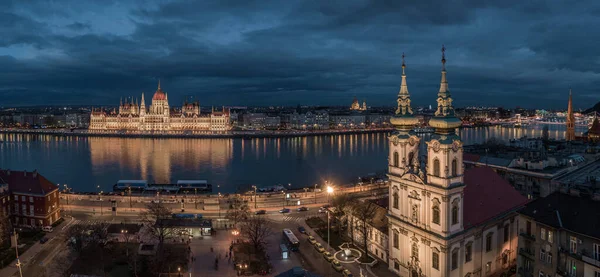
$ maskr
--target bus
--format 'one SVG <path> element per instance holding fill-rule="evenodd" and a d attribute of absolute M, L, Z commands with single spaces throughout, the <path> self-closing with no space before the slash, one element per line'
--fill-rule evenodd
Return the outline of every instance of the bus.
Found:
<path fill-rule="evenodd" d="M 290 229 L 283 229 L 283 239 L 288 247 L 288 249 L 295 252 L 299 250 L 299 241 L 297 238 Z"/>

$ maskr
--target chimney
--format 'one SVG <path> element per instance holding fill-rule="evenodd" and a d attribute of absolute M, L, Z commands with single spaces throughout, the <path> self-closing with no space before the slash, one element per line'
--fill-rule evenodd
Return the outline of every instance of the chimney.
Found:
<path fill-rule="evenodd" d="M 36 168 L 33 172 L 33 177 L 36 178 L 37 176 L 37 170 Z"/>

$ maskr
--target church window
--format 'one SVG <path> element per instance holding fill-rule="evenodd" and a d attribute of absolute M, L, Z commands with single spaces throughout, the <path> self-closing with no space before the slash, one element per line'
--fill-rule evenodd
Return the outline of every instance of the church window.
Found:
<path fill-rule="evenodd" d="M 466 244 L 465 251 L 465 263 L 470 262 L 472 259 L 472 242 L 470 242 Z"/>
<path fill-rule="evenodd" d="M 393 166 L 395 167 L 399 167 L 399 156 L 398 152 L 394 152 L 393 157 Z"/>
<path fill-rule="evenodd" d="M 504 227 L 504 242 L 508 242 L 509 238 L 509 226 L 507 223 Z"/>
<path fill-rule="evenodd" d="M 410 152 L 408 156 L 408 162 L 409 166 L 413 164 L 414 154 L 413 152 Z"/>
<path fill-rule="evenodd" d="M 399 249 L 399 236 L 397 231 L 394 231 L 393 234 L 393 247 L 397 249 Z"/>
<path fill-rule="evenodd" d="M 435 269 L 439 270 L 439 253 L 433 252 L 432 255 L 432 267 Z"/>
<path fill-rule="evenodd" d="M 453 270 L 458 268 L 458 249 L 454 249 L 452 252 L 451 257 L 451 269 Z"/>
<path fill-rule="evenodd" d="M 399 196 L 397 191 L 396 190 L 393 194 L 393 208 L 398 209 L 399 209 Z"/>
<path fill-rule="evenodd" d="M 457 160 L 455 159 L 453 159 L 452 163 L 451 167 L 452 165 L 451 172 L 453 177 L 458 175 L 457 172 Z"/>
<path fill-rule="evenodd" d="M 458 205 L 456 204 L 454 204 L 452 208 L 452 212 L 451 219 L 452 225 L 454 225 L 458 223 Z"/>
<path fill-rule="evenodd" d="M 412 208 L 412 221 L 416 223 L 418 223 L 418 207 L 417 205 L 413 205 Z"/>
<path fill-rule="evenodd" d="M 440 162 L 436 157 L 433 162 L 433 175 L 439 177 L 440 175 Z"/>
<path fill-rule="evenodd" d="M 439 206 L 434 206 L 432 210 L 433 214 L 433 223 L 438 224 L 440 224 L 440 210 Z"/>
<path fill-rule="evenodd" d="M 490 252 L 492 249 L 492 241 L 493 233 L 488 233 L 486 237 L 486 243 L 485 248 L 486 252 Z"/>

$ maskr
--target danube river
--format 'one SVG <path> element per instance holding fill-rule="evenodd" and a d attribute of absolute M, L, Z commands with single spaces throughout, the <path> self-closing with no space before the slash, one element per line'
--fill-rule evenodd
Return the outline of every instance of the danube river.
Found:
<path fill-rule="evenodd" d="M 212 183 L 214 192 L 234 192 L 238 186 L 254 184 L 261 186 L 270 186 L 279 184 L 300 187 L 322 183 L 327 180 L 335 184 L 345 184 L 372 173 L 383 173 L 387 166 L 387 133 L 372 133 L 289 138 L 221 139 L 174 139 L 87 137 L 65 137 L 50 135 L 12 134 L 0 134 L 0 169 L 37 171 L 53 182 L 67 185 L 77 191 L 95 192 L 99 190 L 111 191 L 113 184 L 122 179 L 143 179 L 157 183 L 175 183 L 179 180 L 204 179 Z M 534 125 L 526 128 L 515 128 L 497 127 L 460 129 L 460 134 L 465 144 L 481 143 L 492 136 L 506 141 L 524 136 L 541 137 L 543 125 Z M 564 125 L 549 125 L 549 138 L 564 139 Z"/>

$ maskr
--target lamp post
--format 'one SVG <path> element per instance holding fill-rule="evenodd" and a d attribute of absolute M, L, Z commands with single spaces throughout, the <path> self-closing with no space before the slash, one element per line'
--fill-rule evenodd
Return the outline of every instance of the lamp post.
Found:
<path fill-rule="evenodd" d="M 197 209 L 197 188 L 194 188 L 195 193 L 194 198 L 195 209 Z"/>
<path fill-rule="evenodd" d="M 327 218 L 328 230 L 327 243 L 329 249 L 330 246 L 330 217 L 329 210 L 327 210 Z"/>
<path fill-rule="evenodd" d="M 327 203 L 330 204 L 329 201 L 329 195 L 333 193 L 334 192 L 334 188 L 330 186 L 327 186 Z"/>
<path fill-rule="evenodd" d="M 219 218 L 221 217 L 220 206 L 220 202 L 221 194 L 219 191 L 218 196 L 218 206 L 219 214 Z"/>
<path fill-rule="evenodd" d="M 181 276 L 181 267 L 178 267 L 178 276 Z"/>
<path fill-rule="evenodd" d="M 314 187 L 314 202 L 316 205 L 317 201 L 317 193 L 316 188 L 317 190 L 317 184 L 315 184 Z"/>
<path fill-rule="evenodd" d="M 328 229 L 328 235 L 327 239 L 328 243 L 328 247 L 330 244 L 330 213 L 329 209 L 327 209 Z M 330 186 L 327 186 L 327 196 L 328 200 L 327 201 L 329 205 L 329 194 L 332 194 L 334 192 L 334 188 Z"/>
<path fill-rule="evenodd" d="M 283 199 L 282 203 L 284 210 L 285 208 L 285 193 L 286 192 L 282 191 L 282 201 Z"/>
<path fill-rule="evenodd" d="M 101 196 L 103 193 L 103 192 L 102 190 L 99 194 L 99 196 L 101 207 L 101 217 L 103 214 L 103 202 L 101 198 Z"/>
<path fill-rule="evenodd" d="M 132 194 L 131 189 L 131 187 L 130 186 L 128 187 L 129 193 L 129 202 L 131 211 L 133 211 L 132 204 L 132 197 L 131 192 Z"/>
<path fill-rule="evenodd" d="M 254 188 L 254 208 L 257 209 L 257 188 L 254 184 L 252 187 Z"/>
<path fill-rule="evenodd" d="M 23 277 L 22 272 L 22 267 L 21 269 L 22 264 L 20 262 L 18 251 L 18 245 L 17 241 L 18 239 L 16 231 L 16 229 L 13 229 L 13 231 L 15 239 L 15 245 L 16 257 L 17 263 L 16 265 L 19 269 L 19 273 L 20 277 Z"/>

